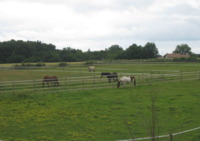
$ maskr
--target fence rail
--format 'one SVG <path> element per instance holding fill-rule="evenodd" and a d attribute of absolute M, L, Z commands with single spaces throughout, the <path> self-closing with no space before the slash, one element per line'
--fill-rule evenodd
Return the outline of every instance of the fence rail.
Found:
<path fill-rule="evenodd" d="M 108 83 L 108 81 L 106 77 L 101 78 L 99 75 L 92 75 L 94 76 L 74 77 L 67 77 L 59 78 L 59 86 L 53 86 L 47 87 L 46 83 L 43 88 L 42 79 L 31 80 L 11 81 L 0 81 L 0 90 L 3 91 L 17 90 L 36 89 L 40 89 L 45 90 L 49 89 L 60 90 L 65 89 L 69 90 L 78 89 L 89 89 L 106 87 L 110 87 L 112 88 L 117 87 L 116 83 Z M 123 73 L 119 74 L 119 77 L 123 75 L 135 75 L 137 81 L 137 85 L 143 85 L 154 84 L 162 82 L 167 82 L 180 81 L 200 79 L 200 71 L 194 71 L 190 72 L 183 72 L 163 73 L 157 73 L 153 72 L 149 73 Z"/>
<path fill-rule="evenodd" d="M 170 139 L 170 141 L 173 141 L 173 136 L 179 135 L 182 134 L 196 130 L 200 129 L 200 127 L 196 127 L 198 128 L 195 128 L 183 131 L 175 133 L 164 135 L 152 137 L 147 137 L 132 139 L 118 140 L 116 141 L 136 141 L 143 140 L 147 140 L 155 138 L 162 138 L 169 137 Z"/>

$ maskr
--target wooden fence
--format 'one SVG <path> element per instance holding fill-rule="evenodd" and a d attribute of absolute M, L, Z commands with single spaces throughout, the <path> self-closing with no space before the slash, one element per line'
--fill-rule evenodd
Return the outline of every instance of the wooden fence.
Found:
<path fill-rule="evenodd" d="M 53 86 L 53 85 L 49 87 L 46 85 L 42 86 L 42 79 L 32 80 L 12 81 L 0 81 L 0 91 L 19 90 L 36 89 L 47 90 L 51 89 L 52 90 L 75 90 L 84 89 L 105 88 L 116 88 L 117 86 L 116 82 L 108 83 L 108 79 L 104 76 L 102 79 L 98 74 L 98 76 L 93 74 L 92 76 L 78 77 L 65 77 L 59 78 L 59 86 Z M 160 72 L 153 72 L 153 71 L 149 73 L 121 73 L 120 72 L 119 77 L 124 75 L 128 76 L 129 75 L 133 75 L 136 77 L 137 85 L 146 85 L 159 83 L 163 82 L 167 82 L 180 81 L 200 79 L 200 71 L 184 72 L 170 72 L 166 73 Z"/>

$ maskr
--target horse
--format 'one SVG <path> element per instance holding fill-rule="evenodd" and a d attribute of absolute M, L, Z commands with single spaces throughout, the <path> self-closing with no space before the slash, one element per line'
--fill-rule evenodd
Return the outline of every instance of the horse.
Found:
<path fill-rule="evenodd" d="M 44 76 L 43 79 L 42 84 L 44 88 L 45 82 L 49 88 L 50 85 L 51 86 L 58 86 L 59 84 L 59 82 L 57 76 Z"/>
<path fill-rule="evenodd" d="M 95 67 L 93 66 L 89 66 L 88 69 L 89 72 L 95 72 Z"/>
<path fill-rule="evenodd" d="M 134 76 L 124 76 L 120 78 L 117 84 L 117 88 L 119 88 L 121 84 L 122 83 L 124 87 L 125 87 L 128 82 L 133 83 L 134 86 L 136 86 L 136 80 Z"/>
<path fill-rule="evenodd" d="M 102 72 L 101 75 L 101 79 L 104 75 L 105 76 L 108 78 L 108 82 L 111 83 L 112 79 L 114 82 L 118 81 L 118 76 L 116 72 L 112 73 L 106 72 Z"/>

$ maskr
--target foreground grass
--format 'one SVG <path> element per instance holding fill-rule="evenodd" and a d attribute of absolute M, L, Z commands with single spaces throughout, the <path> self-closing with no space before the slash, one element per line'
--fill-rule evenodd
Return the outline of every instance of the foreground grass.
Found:
<path fill-rule="evenodd" d="M 69 92 L 40 92 L 36 90 L 34 91 L 0 92 L 0 139 L 7 141 L 67 141 L 111 141 L 131 138 L 131 133 L 136 138 L 150 136 L 149 122 L 151 119 L 151 98 L 153 94 L 156 96 L 156 102 L 160 135 L 178 132 L 186 130 L 200 126 L 200 112 L 199 110 L 200 106 L 199 101 L 200 97 L 199 90 L 200 81 L 194 81 L 178 82 L 141 86 L 116 89 L 100 89 Z M 199 130 L 188 133 L 175 136 L 173 140 L 190 141 L 199 141 L 200 139 Z M 169 141 L 168 137 L 163 139 L 158 139 L 161 141 Z"/>

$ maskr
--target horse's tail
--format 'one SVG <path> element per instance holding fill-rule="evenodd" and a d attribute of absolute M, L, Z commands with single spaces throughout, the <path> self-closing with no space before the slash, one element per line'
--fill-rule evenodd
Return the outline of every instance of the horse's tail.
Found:
<path fill-rule="evenodd" d="M 117 86 L 118 89 L 120 87 L 121 81 L 118 81 Z"/>

